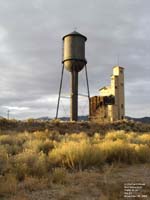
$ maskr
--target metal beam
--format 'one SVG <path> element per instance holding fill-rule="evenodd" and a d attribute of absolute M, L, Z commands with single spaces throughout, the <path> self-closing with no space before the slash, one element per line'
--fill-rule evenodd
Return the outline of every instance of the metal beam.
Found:
<path fill-rule="evenodd" d="M 62 85 L 63 79 L 64 67 L 64 63 L 62 66 L 61 78 L 60 83 L 59 93 L 57 106 L 56 115 L 56 120 L 58 117 L 58 113 L 59 109 L 60 99 L 61 95 L 60 97 L 61 93 Z"/>
<path fill-rule="evenodd" d="M 87 90 L 88 94 L 89 106 L 89 117 L 90 115 L 91 110 L 90 107 L 90 96 L 89 83 L 88 79 L 87 66 L 85 64 L 85 72 L 86 76 Z"/>

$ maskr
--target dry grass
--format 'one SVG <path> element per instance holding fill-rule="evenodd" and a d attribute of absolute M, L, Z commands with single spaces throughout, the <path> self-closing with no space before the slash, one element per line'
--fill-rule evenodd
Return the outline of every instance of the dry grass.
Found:
<path fill-rule="evenodd" d="M 64 167 L 69 168 L 75 170 L 75 169 L 82 170 L 93 166 L 96 167 L 100 167 L 103 162 L 104 164 L 104 159 L 103 155 L 100 150 L 96 145 L 92 145 L 91 143 L 87 141 L 82 140 L 79 142 L 80 141 L 74 142 L 76 141 L 70 141 L 62 143 L 50 152 L 49 153 L 49 164 L 55 167 Z"/>
<path fill-rule="evenodd" d="M 84 174 L 88 177 L 90 170 L 98 175 L 96 171 L 99 171 L 101 175 L 102 180 L 95 183 L 95 179 L 93 185 L 87 185 L 88 191 L 91 191 L 91 195 L 97 195 L 93 198 L 98 199 L 98 195 L 105 200 L 111 194 L 112 199 L 116 198 L 115 194 L 119 191 L 121 185 L 116 186 L 112 183 L 117 178 L 113 176 L 111 184 L 109 183 L 110 175 L 117 174 L 120 168 L 115 166 L 125 165 L 132 166 L 143 164 L 150 164 L 150 132 L 140 132 L 120 130 L 112 130 L 106 131 L 106 125 L 102 125 L 105 131 L 98 130 L 99 126 L 92 127 L 93 125 L 79 123 L 77 128 L 77 126 L 73 124 L 74 128 L 79 131 L 81 129 L 81 131 L 77 133 L 75 132 L 69 133 L 70 127 L 66 124 L 62 124 L 58 121 L 51 124 L 47 124 L 48 128 L 42 131 L 35 131 L 32 133 L 26 131 L 24 132 L 1 132 L 0 137 L 0 198 L 3 198 L 9 195 L 16 195 L 15 200 L 20 197 L 19 190 L 31 192 L 33 191 L 38 193 L 38 190 L 48 190 L 48 188 L 54 188 L 54 185 L 60 187 L 66 187 L 69 183 L 71 187 L 65 188 L 65 194 L 59 194 L 57 199 L 71 199 L 70 192 L 78 199 L 78 193 L 86 195 L 83 190 L 83 186 L 80 188 L 77 184 L 81 185 L 73 178 L 73 184 L 71 184 L 72 177 L 75 177 L 75 174 L 80 176 L 80 181 L 84 180 L 89 181 L 92 179 L 91 173 L 89 180 L 83 177 Z M 37 122 L 35 121 L 29 120 L 27 123 L 32 125 L 35 129 Z M 126 126 L 126 124 L 115 124 L 114 122 L 113 126 L 122 127 Z M 59 132 L 58 128 L 62 128 L 63 125 L 63 134 Z M 17 126 L 18 124 L 15 120 L 13 125 Z M 24 194 L 24 200 L 29 198 Z M 96 189 L 98 184 L 100 190 Z M 107 164 L 108 169 L 104 169 Z M 112 128 L 112 124 L 108 126 Z M 84 132 L 82 128 L 82 126 L 84 126 Z M 55 123 L 56 128 L 53 127 Z M 51 125 L 52 130 L 49 129 Z M 103 176 L 101 173 L 103 169 Z M 135 128 L 135 125 L 131 125 Z M 88 170 L 87 175 L 86 170 Z"/>
<path fill-rule="evenodd" d="M 150 192 L 150 188 L 149 173 L 150 165 L 146 164 L 147 165 L 133 165 L 135 166 L 115 165 L 110 165 L 112 166 L 107 165 L 101 170 L 90 170 L 80 171 L 72 173 L 69 173 L 60 169 L 56 170 L 57 171 L 53 178 L 57 181 L 52 182 L 50 188 L 46 186 L 44 188 L 41 186 L 44 186 L 44 180 L 39 182 L 35 179 L 28 179 L 25 184 L 26 192 L 24 190 L 17 192 L 13 198 L 13 200 L 22 200 L 22 195 L 25 200 L 50 200 L 48 199 L 57 200 L 98 200 L 123 200 L 123 189 L 124 183 L 128 182 L 135 183 L 139 182 L 147 184 L 143 189 L 143 194 L 147 194 L 149 199 Z M 56 177 L 61 177 L 63 181 L 59 183 L 59 178 Z M 45 180 L 45 183 L 47 183 L 47 180 Z M 64 175 L 65 172 L 65 177 Z"/>
<path fill-rule="evenodd" d="M 0 197 L 5 196 L 12 195 L 16 194 L 17 188 L 17 181 L 15 176 L 11 174 L 7 174 L 6 176 L 2 177 L 0 177 Z"/>

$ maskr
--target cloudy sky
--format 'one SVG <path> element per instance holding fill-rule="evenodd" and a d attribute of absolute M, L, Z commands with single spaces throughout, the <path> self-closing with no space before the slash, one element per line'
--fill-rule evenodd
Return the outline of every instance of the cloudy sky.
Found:
<path fill-rule="evenodd" d="M 70 32 L 77 28 L 77 31 L 85 35 L 88 39 L 86 43 L 86 54 L 90 88 L 91 95 L 98 95 L 98 89 L 103 86 L 109 84 L 109 76 L 111 75 L 113 66 L 119 63 L 119 65 L 125 67 L 126 116 L 139 117 L 150 116 L 150 11 L 149 13 L 150 4 L 149 0 L 80 0 L 57 0 L 53 1 L 49 0 L 0 0 L 0 116 L 6 116 L 8 108 L 9 109 L 11 118 L 23 119 L 26 118 L 46 116 L 53 117 L 55 116 L 61 70 L 61 60 L 62 36 Z M 61 100 L 59 116 L 69 115 L 69 100 Z M 62 94 L 69 95 L 69 73 L 65 71 Z M 80 82 L 79 93 L 86 93 L 84 70 L 80 74 Z M 87 98 L 81 98 L 79 109 L 81 114 L 87 114 Z"/>

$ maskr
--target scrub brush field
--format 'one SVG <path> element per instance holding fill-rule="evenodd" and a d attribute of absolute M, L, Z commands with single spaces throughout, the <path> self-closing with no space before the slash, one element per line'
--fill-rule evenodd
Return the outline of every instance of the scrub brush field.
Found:
<path fill-rule="evenodd" d="M 57 120 L 44 122 L 31 119 L 23 122 L 19 121 L 2 119 L 0 122 L 0 199 L 5 200 L 34 200 L 38 199 L 45 200 L 51 199 L 62 200 L 72 200 L 76 199 L 83 200 L 107 200 L 111 200 L 124 199 L 124 183 L 139 183 L 143 184 L 142 193 L 146 199 L 150 199 L 150 126 L 132 121 L 125 121 L 108 124 L 102 124 L 86 122 L 71 123 L 69 122 L 61 122 Z"/>

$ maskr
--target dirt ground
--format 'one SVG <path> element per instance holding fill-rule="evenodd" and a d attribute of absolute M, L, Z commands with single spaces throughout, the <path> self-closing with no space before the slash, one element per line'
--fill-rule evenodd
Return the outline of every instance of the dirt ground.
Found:
<path fill-rule="evenodd" d="M 105 166 L 103 169 L 99 170 L 94 169 L 85 171 L 71 173 L 67 173 L 64 183 L 52 183 L 47 187 L 38 189 L 30 190 L 23 188 L 18 191 L 13 197 L 5 198 L 11 200 L 123 200 L 130 199 L 128 200 L 138 199 L 142 199 L 150 200 L 150 164 L 146 164 L 127 166 L 129 165 L 118 165 Z M 132 186 L 141 187 L 137 193 L 136 191 L 132 192 L 137 197 L 125 197 L 125 184 Z M 141 195 L 140 197 L 137 195 Z"/>

